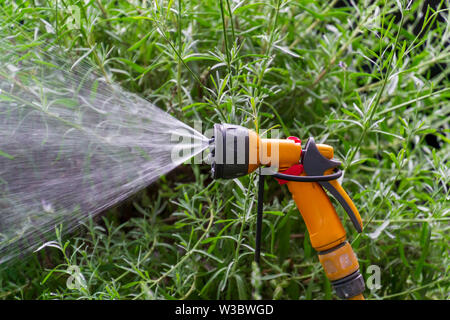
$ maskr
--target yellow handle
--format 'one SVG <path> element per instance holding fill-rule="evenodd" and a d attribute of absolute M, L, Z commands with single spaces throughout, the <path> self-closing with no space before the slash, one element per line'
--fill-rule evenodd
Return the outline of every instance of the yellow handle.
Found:
<path fill-rule="evenodd" d="M 339 297 L 344 298 L 359 299 L 363 298 L 364 284 L 359 272 L 359 266 L 356 255 L 348 242 L 346 242 L 346 233 L 331 201 L 319 183 L 313 183 L 288 181 L 287 185 L 308 229 L 311 243 L 314 249 L 318 252 L 320 261 L 324 269 L 326 275 L 330 280 L 335 288 Z"/>
<path fill-rule="evenodd" d="M 309 233 L 312 246 L 318 251 L 327 250 L 334 247 L 346 239 L 346 233 L 332 203 L 326 193 L 318 183 L 298 182 L 289 181 L 287 185 L 300 212 L 304 220 Z"/>

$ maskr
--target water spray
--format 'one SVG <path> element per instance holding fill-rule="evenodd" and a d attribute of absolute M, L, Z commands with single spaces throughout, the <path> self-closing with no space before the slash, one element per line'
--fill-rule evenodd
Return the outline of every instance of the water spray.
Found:
<path fill-rule="evenodd" d="M 62 225 L 66 233 L 100 213 L 124 200 L 208 147 L 208 138 L 137 95 L 130 93 L 111 83 L 89 63 L 79 60 L 74 63 L 69 59 L 60 56 L 56 47 L 43 42 L 38 46 L 16 45 L 13 36 L 0 39 L 0 266 L 18 257 L 22 257 L 54 238 L 55 228 Z"/>

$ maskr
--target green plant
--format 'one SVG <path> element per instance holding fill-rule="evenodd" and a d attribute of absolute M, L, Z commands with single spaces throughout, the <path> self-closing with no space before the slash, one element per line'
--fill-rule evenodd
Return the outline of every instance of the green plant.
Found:
<path fill-rule="evenodd" d="M 372 263 L 381 267 L 381 289 L 366 292 L 370 299 L 448 299 L 449 275 L 448 159 L 449 149 L 448 129 L 450 37 L 448 0 L 433 8 L 420 1 L 335 1 L 195 1 L 30 1 L 7 1 L 0 6 L 3 23 L 30 30 L 38 26 L 40 37 L 59 43 L 62 50 L 74 52 L 96 65 L 101 73 L 133 92 L 137 92 L 186 123 L 202 120 L 206 128 L 217 122 L 237 123 L 259 131 L 279 125 L 284 134 L 306 138 L 312 134 L 318 141 L 333 145 L 345 168 L 344 185 L 364 218 L 365 230 L 361 236 L 348 227 L 349 237 L 360 260 L 363 274 Z M 230 181 L 211 181 L 207 166 L 181 166 L 122 205 L 109 211 L 100 221 L 93 221 L 74 234 L 59 237 L 55 243 L 0 273 L 0 298 L 68 298 L 105 299 L 164 298 L 169 299 L 216 298 L 333 299 L 331 289 L 310 246 L 305 227 L 287 191 L 267 178 L 261 269 L 252 263 L 255 238 L 256 180 L 254 175 Z M 83 285 L 69 290 L 66 284 L 68 276 L 78 276 Z"/>

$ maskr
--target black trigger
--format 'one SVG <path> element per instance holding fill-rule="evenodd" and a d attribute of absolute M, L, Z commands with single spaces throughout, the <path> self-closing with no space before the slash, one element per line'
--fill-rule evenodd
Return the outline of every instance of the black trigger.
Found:
<path fill-rule="evenodd" d="M 334 168 L 338 167 L 342 164 L 340 162 L 334 159 L 328 159 L 323 156 L 320 152 L 316 145 L 313 137 L 310 137 L 306 144 L 305 150 L 303 153 L 303 163 L 304 169 L 307 175 L 314 176 L 319 176 L 323 175 L 325 171 Z"/>

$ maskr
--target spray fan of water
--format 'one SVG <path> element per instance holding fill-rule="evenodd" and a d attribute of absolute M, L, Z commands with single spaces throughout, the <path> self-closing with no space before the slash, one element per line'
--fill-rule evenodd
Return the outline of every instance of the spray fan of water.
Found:
<path fill-rule="evenodd" d="M 141 98 L 105 81 L 90 65 L 82 62 L 73 64 L 58 56 L 50 53 L 52 47 L 40 48 L 15 44 L 13 36 L 0 39 L 0 265 L 26 252 L 36 248 L 53 237 L 56 226 L 63 224 L 64 230 L 70 231 L 82 222 L 121 201 L 193 156 L 203 151 L 208 145 L 208 140 L 203 135 Z M 175 135 L 189 137 L 192 142 L 182 144 L 172 137 Z M 176 160 L 172 158 L 174 147 L 184 155 Z"/>

